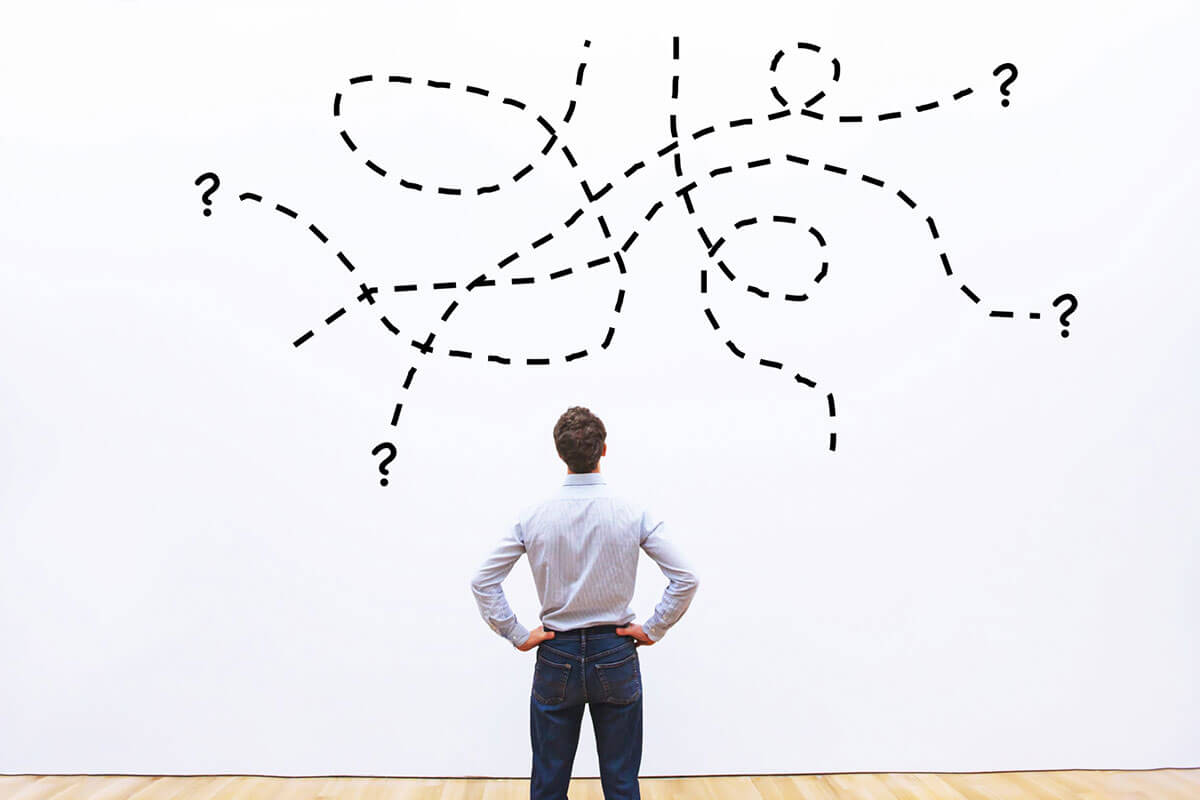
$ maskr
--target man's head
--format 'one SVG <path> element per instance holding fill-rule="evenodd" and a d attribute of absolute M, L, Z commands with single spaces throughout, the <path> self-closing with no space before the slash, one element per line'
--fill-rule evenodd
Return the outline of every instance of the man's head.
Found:
<path fill-rule="evenodd" d="M 598 460 L 606 451 L 606 429 L 601 420 L 584 407 L 574 406 L 562 414 L 554 428 L 554 438 L 557 451 L 571 473 L 588 473 L 597 471 Z"/>

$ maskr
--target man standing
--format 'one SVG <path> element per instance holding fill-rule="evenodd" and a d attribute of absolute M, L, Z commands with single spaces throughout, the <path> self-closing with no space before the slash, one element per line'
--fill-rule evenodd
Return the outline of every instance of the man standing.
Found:
<path fill-rule="evenodd" d="M 698 586 L 697 576 L 666 536 L 663 523 L 642 507 L 611 493 L 597 465 L 607 450 L 605 426 L 586 407 L 570 407 L 553 427 L 556 450 L 569 469 L 563 484 L 552 497 L 519 513 L 516 522 L 472 578 L 471 587 L 481 614 L 490 627 L 523 652 L 538 647 L 531 691 L 530 726 L 532 745 L 531 800 L 566 800 L 585 704 L 590 706 L 605 800 L 641 800 L 638 779 L 642 747 L 642 685 L 637 646 L 654 644 L 686 613 Z M 527 553 L 539 596 L 542 625 L 530 632 L 517 621 L 500 585 L 522 553 Z M 670 581 L 658 605 L 645 624 L 631 624 L 636 615 L 629 605 L 635 588 L 639 549 L 651 556 Z"/>

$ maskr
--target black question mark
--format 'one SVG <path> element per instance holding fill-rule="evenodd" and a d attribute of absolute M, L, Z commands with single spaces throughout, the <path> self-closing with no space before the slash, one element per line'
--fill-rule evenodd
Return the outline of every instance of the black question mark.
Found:
<path fill-rule="evenodd" d="M 1017 67 L 1011 63 L 1007 62 L 996 67 L 992 74 L 998 77 L 1002 71 L 1011 71 L 1011 73 L 1006 79 L 1001 82 L 1000 93 L 1006 97 L 1000 101 L 1003 107 L 1008 107 L 1010 103 L 1007 97 L 1010 93 L 1008 87 L 1016 80 L 1018 73 Z"/>
<path fill-rule="evenodd" d="M 218 188 L 220 184 L 219 176 L 211 172 L 207 172 L 195 179 L 195 185 L 199 186 L 205 181 L 211 179 L 213 183 L 211 187 L 205 190 L 202 195 L 202 200 L 205 206 L 211 206 L 212 204 L 210 197 Z M 211 216 L 211 209 L 206 207 L 203 211 L 204 216 Z"/>
<path fill-rule="evenodd" d="M 383 442 L 376 446 L 372 451 L 372 455 L 378 456 L 381 451 L 386 450 L 390 451 L 389 455 L 382 461 L 378 468 L 381 474 L 386 476 L 388 472 L 388 466 L 392 460 L 396 457 L 397 451 L 395 446 L 389 442 Z M 381 486 L 388 486 L 388 479 L 384 476 L 380 481 Z"/>
<path fill-rule="evenodd" d="M 1078 299 L 1072 294 L 1066 293 L 1057 297 L 1052 304 L 1055 308 L 1061 303 L 1066 301 L 1069 307 L 1061 313 L 1059 317 L 1060 323 L 1064 326 L 1061 335 L 1065 339 L 1069 336 L 1069 332 L 1066 328 L 1070 323 L 1067 318 L 1078 308 Z"/>

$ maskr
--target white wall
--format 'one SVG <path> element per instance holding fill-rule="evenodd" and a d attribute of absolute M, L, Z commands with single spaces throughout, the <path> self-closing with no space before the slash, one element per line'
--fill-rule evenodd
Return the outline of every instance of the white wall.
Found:
<path fill-rule="evenodd" d="M 1195 3 L 959 3 L 624 6 L 209 3 L 47 3 L 10 12 L 1 39 L 0 219 L 0 771 L 529 776 L 528 691 L 533 664 L 479 620 L 467 583 L 516 510 L 560 482 L 549 431 L 558 412 L 577 402 L 597 410 L 610 429 L 609 481 L 654 502 L 703 579 L 692 609 L 644 659 L 646 735 L 642 774 L 1195 767 L 1200 734 L 1197 591 L 1197 159 Z M 576 117 L 558 129 L 581 165 L 572 171 L 557 152 L 497 196 L 454 198 L 402 190 L 397 176 L 468 187 L 513 174 L 546 138 L 530 115 L 461 93 L 467 82 L 521 99 L 556 122 L 575 97 Z M 793 213 L 802 223 L 732 233 L 721 255 L 773 297 L 760 300 L 714 272 L 702 297 L 697 224 L 727 232 L 737 218 Z M 834 55 L 842 77 L 817 107 L 832 115 L 906 110 L 901 120 L 844 124 L 799 117 L 765 124 L 775 79 L 795 107 L 826 79 Z M 483 288 L 466 297 L 424 358 L 406 343 L 435 325 L 449 295 L 427 286 L 484 273 L 543 276 L 536 286 Z M 675 68 L 684 166 L 700 183 L 697 216 L 685 214 L 664 145 Z M 621 277 L 609 265 L 545 285 L 547 273 L 613 251 L 632 226 L 642 230 Z M 539 625 L 535 590 L 523 560 L 504 587 L 523 624 Z M 549 368 L 446 359 L 445 347 L 555 358 Z M 346 83 L 364 73 L 451 81 L 452 90 Z M 647 558 L 634 606 L 644 621 L 666 582 Z M 561 223 L 581 203 L 610 220 L 611 242 L 588 217 L 567 235 Z M 590 721 L 585 721 L 575 775 L 598 775 Z M 830 275 L 815 289 L 813 225 L 826 236 Z M 361 151 L 348 152 L 331 109 L 338 90 Z M 1079 298 L 1066 340 L 1051 300 L 1067 291 Z M 992 70 L 1006 61 L 1020 68 L 1005 109 Z M 209 170 L 222 179 L 206 219 L 195 177 Z M 386 440 L 398 448 L 385 489 L 371 448 Z M 617 186 L 594 205 L 583 202 L 578 181 Z M 354 300 L 359 282 L 384 286 L 373 308 Z M 1042 312 L 1041 320 L 989 318 L 992 308 Z M 583 87 L 573 86 L 583 39 L 591 39 Z M 786 304 L 777 293 L 808 288 L 810 301 Z M 391 173 L 383 179 L 362 166 L 373 154 Z M 561 233 L 535 253 L 528 244 L 548 229 Z M 516 248 L 523 259 L 498 272 L 494 262 Z M 386 289 L 408 281 L 427 287 L 409 296 Z M 736 174 L 708 180 L 706 171 L 732 162 Z M 339 248 L 359 267 L 352 276 L 333 257 Z M 325 246 L 302 227 L 311 221 L 332 238 Z M 790 51 L 773 77 L 768 62 L 779 47 Z M 612 318 L 619 326 L 609 349 L 598 347 Z M 689 134 L 711 122 L 723 130 L 696 141 Z M 641 217 L 658 197 L 666 204 L 649 225 Z"/>

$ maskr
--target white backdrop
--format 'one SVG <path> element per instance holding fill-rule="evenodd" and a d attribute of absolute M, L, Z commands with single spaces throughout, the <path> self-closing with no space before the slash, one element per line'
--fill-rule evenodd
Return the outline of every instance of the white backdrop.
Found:
<path fill-rule="evenodd" d="M 653 503 L 703 580 L 691 609 L 657 646 L 644 650 L 645 774 L 1194 767 L 1200 740 L 1197 562 L 1197 164 L 1200 13 L 1194 3 L 916 3 L 663 5 L 259 3 L 55 3 L 9 11 L 0 38 L 0 216 L 0 772 L 529 775 L 529 653 L 519 653 L 480 620 L 467 583 L 516 511 L 561 482 L 550 429 L 567 405 L 587 404 L 609 427 L 608 481 Z M 504 586 L 522 624 L 539 625 L 535 590 L 523 559 Z M 667 582 L 647 558 L 634 606 L 643 622 Z M 584 722 L 575 775 L 598 775 L 590 718 Z M 1053 300 L 1067 292 L 1079 301 L 1065 328 Z M 197 176 L 219 175 L 208 218 Z M 1004 108 L 996 66 L 1018 67 Z M 386 488 L 373 447 L 394 443 Z M 710 259 L 696 230 L 727 238 Z M 675 191 L 695 180 L 693 215 Z M 435 331 L 431 355 L 410 346 Z M 482 272 L 498 284 L 463 289 Z"/>

